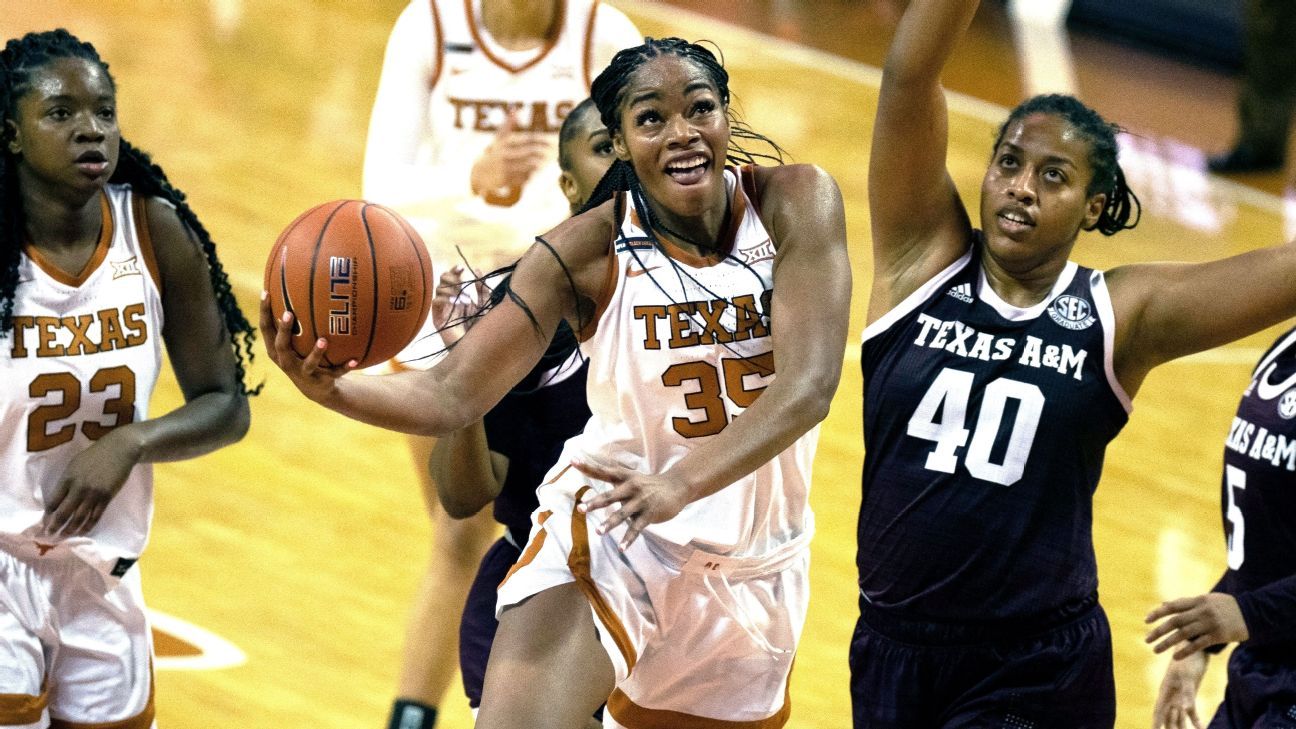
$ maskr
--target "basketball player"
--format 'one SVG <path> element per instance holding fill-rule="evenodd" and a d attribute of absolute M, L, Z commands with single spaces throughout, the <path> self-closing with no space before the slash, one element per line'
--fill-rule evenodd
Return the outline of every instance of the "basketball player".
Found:
<path fill-rule="evenodd" d="M 589 364 L 587 399 L 593 415 L 582 433 L 570 441 L 540 490 L 529 543 L 499 592 L 500 622 L 485 681 L 478 728 L 579 726 L 606 699 L 605 727 L 700 726 L 714 722 L 781 727 L 790 713 L 786 688 L 808 598 L 809 474 L 817 433 L 839 379 L 849 306 L 850 278 L 841 195 L 831 177 L 811 165 L 723 167 L 725 159 L 752 159 L 730 140 L 764 138 L 729 121 L 728 74 L 707 48 L 669 37 L 621 51 L 593 83 L 592 94 L 618 157 L 584 211 L 540 238 L 516 266 L 507 296 L 479 320 L 442 363 L 430 370 L 379 377 L 339 377 L 347 368 L 321 368 L 324 340 L 304 359 L 291 352 L 288 321 L 275 322 L 263 306 L 262 327 L 275 339 L 271 355 L 307 397 L 354 418 L 397 430 L 444 435 L 480 417 L 533 368 L 563 318 L 577 332 Z"/>
<path fill-rule="evenodd" d="M 568 111 L 589 94 L 589 81 L 619 49 L 640 43 L 641 37 L 624 14 L 595 0 L 412 0 L 397 20 L 390 36 L 370 123 L 364 166 L 363 195 L 405 214 L 428 244 L 436 272 L 464 263 L 477 272 L 490 271 L 519 257 L 537 232 L 549 229 L 565 217 L 566 203 L 552 182 L 559 175 L 555 152 L 558 127 Z M 415 436 L 410 443 L 416 471 L 432 521 L 432 542 L 428 566 L 409 622 L 391 725 L 403 729 L 433 727 L 437 707 L 454 674 L 455 625 L 478 563 L 496 530 L 488 515 L 464 521 L 449 520 L 441 510 L 426 466 L 434 440 Z M 395 358 L 395 366 L 425 369 L 445 350 L 430 321 L 414 344 Z"/>
<path fill-rule="evenodd" d="M 518 558 L 530 532 L 530 515 L 538 506 L 535 493 L 546 472 L 559 458 L 564 442 L 580 432 L 591 415 L 585 397 L 587 366 L 575 347 L 577 343 L 570 329 L 563 325 L 545 355 L 528 376 L 481 420 L 437 440 L 429 466 L 443 507 L 453 519 L 471 516 L 493 501 L 494 519 L 505 527 L 505 535 L 494 543 L 483 559 L 469 593 L 460 622 L 459 665 L 466 695 L 473 710 L 479 708 L 487 661 L 498 625 L 495 614 L 497 587 Z M 559 182 L 574 214 L 578 212 L 613 160 L 612 143 L 591 99 L 586 99 L 570 112 L 561 126 L 558 156 L 562 171 Z M 471 322 L 470 312 L 455 312 L 463 286 L 461 270 L 454 268 L 443 274 L 431 310 L 440 325 L 459 317 Z M 439 330 L 448 346 L 460 338 L 460 326 Z"/>
<path fill-rule="evenodd" d="M 1211 653 L 1221 652 L 1227 643 L 1239 643 L 1228 660 L 1228 683 L 1223 702 L 1209 725 L 1217 729 L 1296 726 L 1296 527 L 1291 523 L 1296 504 L 1296 328 L 1280 337 L 1261 359 L 1243 395 L 1226 442 L 1221 505 L 1226 534 L 1228 568 L 1211 593 L 1165 602 L 1149 614 L 1148 623 L 1161 621 L 1146 637 L 1158 653 L 1177 647 L 1163 681 L 1154 712 L 1154 727 L 1201 727 L 1196 710 L 1196 696 Z"/>
<path fill-rule="evenodd" d="M 191 458 L 240 439 L 250 423 L 242 367 L 254 332 L 237 307 L 209 235 L 158 166 L 120 136 L 113 79 L 94 48 L 60 29 L 10 40 L 0 54 L 0 144 L 0 494 L 0 726 L 37 728 L 105 726 L 146 729 L 153 723 L 152 645 L 136 563 L 145 545 L 152 515 L 152 462 Z M 186 404 L 161 417 L 147 419 L 149 398 L 162 363 L 164 342 Z"/>
<path fill-rule="evenodd" d="M 1126 422 L 1133 397 L 1152 366 L 1223 343 L 1296 315 L 1296 244 L 1260 250 L 1212 263 L 1129 265 L 1103 273 L 1068 262 L 1081 230 L 1110 235 L 1129 227 L 1137 204 L 1120 171 L 1113 127 L 1071 96 L 1036 96 L 1014 109 L 999 131 L 982 184 L 977 231 L 946 170 L 947 112 L 939 74 L 978 6 L 977 0 L 914 0 L 905 11 L 886 60 L 874 134 L 869 176 L 875 274 L 863 345 L 865 461 L 858 534 L 861 611 L 850 653 L 855 727 L 1111 727 L 1115 714 L 1110 630 L 1098 600 L 1091 527 L 1092 501 L 1106 447 Z"/>

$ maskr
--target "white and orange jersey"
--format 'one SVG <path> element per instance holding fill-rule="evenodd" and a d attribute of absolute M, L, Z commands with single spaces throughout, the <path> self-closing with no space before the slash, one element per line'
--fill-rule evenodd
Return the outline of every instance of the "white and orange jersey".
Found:
<path fill-rule="evenodd" d="M 71 459 L 114 427 L 145 419 L 161 361 L 163 313 L 157 265 L 143 214 L 143 201 L 124 185 L 107 185 L 103 195 L 103 229 L 96 250 L 80 275 L 71 276 L 46 261 L 38 250 L 27 246 L 20 260 L 13 312 L 13 328 L 0 343 L 0 539 L 46 550 L 56 540 L 40 530 L 46 497 L 52 494 Z M 123 572 L 143 552 L 152 516 L 152 473 L 149 464 L 135 467 L 90 534 L 65 540 L 67 548 L 108 575 Z"/>
<path fill-rule="evenodd" d="M 441 265 L 460 261 L 456 245 L 473 265 L 489 269 L 517 258 L 531 244 L 534 235 L 551 228 L 568 216 L 568 203 L 557 184 L 560 171 L 557 161 L 558 133 L 565 115 L 589 95 L 590 83 L 617 50 L 643 41 L 621 12 L 592 0 L 559 0 L 557 33 L 547 45 L 524 51 L 510 51 L 500 45 L 483 26 L 480 0 L 414 0 L 400 16 L 391 36 L 371 120 L 365 160 L 364 197 L 393 207 L 410 219 L 428 244 L 434 261 Z M 550 143 L 548 159 L 522 188 L 493 190 L 474 196 L 469 183 L 472 167 L 511 117 L 514 131 L 541 137 Z"/>
<path fill-rule="evenodd" d="M 576 457 L 619 464 L 643 473 L 660 474 L 741 415 L 774 379 L 775 359 L 769 322 L 776 247 L 755 209 L 752 169 L 724 171 L 732 202 L 721 256 L 699 257 L 665 242 L 655 246 L 639 226 L 639 213 L 629 204 L 617 239 L 605 291 L 593 321 L 582 330 L 582 350 L 590 362 L 587 392 L 592 416 L 583 433 L 569 441 L 555 473 Z M 767 554 L 813 530 L 808 500 L 811 466 L 818 435 L 817 426 L 765 465 L 714 494 L 688 505 L 675 519 L 648 527 L 648 532 L 672 543 L 736 557 Z M 540 490 L 542 509 L 558 510 L 562 503 L 546 504 L 546 487 Z"/>

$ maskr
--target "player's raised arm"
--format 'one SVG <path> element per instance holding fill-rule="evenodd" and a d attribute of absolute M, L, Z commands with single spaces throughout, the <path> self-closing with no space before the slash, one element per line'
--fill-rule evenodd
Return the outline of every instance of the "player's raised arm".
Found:
<path fill-rule="evenodd" d="M 894 306 L 917 286 L 961 255 L 968 245 L 970 229 L 967 213 L 946 170 L 948 127 L 946 103 L 940 81 L 940 73 L 979 5 L 977 0 L 913 0 L 900 22 L 886 59 L 874 129 L 869 172 L 869 197 L 872 225 L 875 274 L 868 318 L 871 323 Z"/>

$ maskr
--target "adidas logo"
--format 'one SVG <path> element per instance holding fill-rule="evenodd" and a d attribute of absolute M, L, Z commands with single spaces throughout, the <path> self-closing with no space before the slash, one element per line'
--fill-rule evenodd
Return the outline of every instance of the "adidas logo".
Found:
<path fill-rule="evenodd" d="M 950 289 L 946 294 L 966 303 L 972 303 L 973 299 L 972 294 L 972 288 L 970 283 L 964 283 L 956 286 Z"/>

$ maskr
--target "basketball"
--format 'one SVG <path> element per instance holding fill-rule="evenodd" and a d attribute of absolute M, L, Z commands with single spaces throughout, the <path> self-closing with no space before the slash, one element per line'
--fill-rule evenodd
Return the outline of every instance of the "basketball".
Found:
<path fill-rule="evenodd" d="M 334 367 L 355 359 L 361 368 L 391 359 L 414 339 L 429 314 L 434 287 L 431 260 L 422 239 L 402 217 L 384 206 L 357 200 L 337 200 L 313 207 L 296 218 L 279 236 L 267 261 L 264 284 L 276 320 L 287 310 L 294 314 L 292 345 L 295 352 L 304 358 L 321 336 L 329 342 L 323 359 Z"/>

